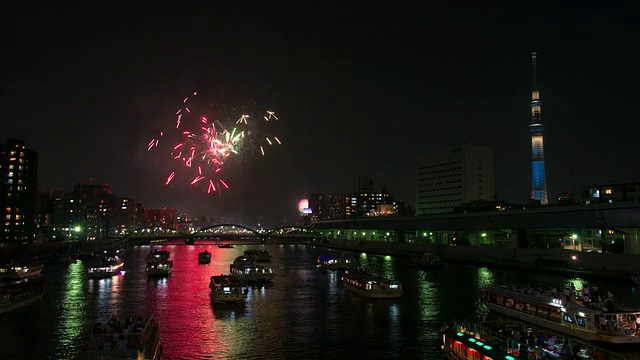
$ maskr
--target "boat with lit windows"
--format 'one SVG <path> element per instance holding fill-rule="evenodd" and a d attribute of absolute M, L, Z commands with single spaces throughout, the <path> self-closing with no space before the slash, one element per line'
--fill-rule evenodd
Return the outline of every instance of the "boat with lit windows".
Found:
<path fill-rule="evenodd" d="M 436 254 L 432 253 L 425 253 L 420 255 L 413 255 L 412 259 L 415 265 L 421 268 L 439 268 L 444 267 L 445 261 Z"/>
<path fill-rule="evenodd" d="M 640 343 L 640 310 L 626 308 L 615 302 L 611 295 L 604 302 L 595 288 L 586 287 L 579 291 L 566 289 L 562 293 L 552 287 L 511 285 L 513 286 L 496 286 L 485 289 L 482 295 L 483 303 L 492 311 L 501 314 L 583 340 L 616 344 L 635 344 Z"/>
<path fill-rule="evenodd" d="M 267 252 L 269 251 L 252 249 L 253 250 L 247 250 L 244 252 L 244 256 L 252 258 L 254 262 L 269 262 L 272 260 L 272 256 Z"/>
<path fill-rule="evenodd" d="M 160 360 L 162 352 L 162 346 L 160 336 L 160 326 L 157 320 L 152 317 L 145 319 L 141 317 L 124 319 L 113 317 L 105 322 L 99 322 L 94 325 L 90 342 L 85 353 L 80 356 L 80 359 L 87 360 L 110 359 L 137 359 Z"/>
<path fill-rule="evenodd" d="M 211 262 L 211 253 L 206 250 L 204 250 L 198 254 L 198 263 L 201 264 L 207 264 Z"/>
<path fill-rule="evenodd" d="M 454 360 L 470 359 L 477 360 L 514 360 L 520 358 L 520 348 L 518 343 L 509 338 L 492 333 L 488 333 L 477 330 L 473 324 L 469 330 L 468 325 L 461 326 L 453 324 L 454 326 L 441 329 L 442 339 L 443 343 L 441 347 L 447 359 Z"/>
<path fill-rule="evenodd" d="M 15 279 L 20 279 L 27 278 L 33 276 L 40 275 L 40 274 L 44 268 L 44 264 L 38 260 L 13 260 L 0 266 L 0 280 Z"/>
<path fill-rule="evenodd" d="M 147 262 L 146 269 L 148 276 L 153 277 L 159 277 L 168 276 L 172 273 L 173 265 L 173 261 L 169 260 L 155 260 Z"/>
<path fill-rule="evenodd" d="M 230 266 L 230 274 L 241 282 L 267 282 L 272 280 L 275 276 L 273 268 L 256 264 L 252 258 L 245 256 L 237 257 Z"/>
<path fill-rule="evenodd" d="M 209 286 L 211 290 L 211 296 L 213 301 L 217 303 L 237 303 L 246 301 L 248 294 L 248 288 L 241 283 L 237 278 L 231 275 L 222 275 L 211 276 Z"/>
<path fill-rule="evenodd" d="M 346 289 L 368 298 L 375 299 L 393 299 L 401 297 L 403 294 L 403 288 L 401 283 L 397 281 L 388 279 L 371 273 L 365 269 L 359 269 L 355 270 L 347 271 L 342 275 L 342 280 Z"/>
<path fill-rule="evenodd" d="M 344 258 L 340 256 L 334 255 L 320 255 L 317 259 L 317 266 L 321 268 L 325 268 L 329 270 L 347 270 L 355 268 L 354 261 L 349 258 Z"/>
<path fill-rule="evenodd" d="M 0 286 L 0 314 L 14 310 L 41 300 L 45 292 L 44 280 L 39 276 L 36 277 L 31 277 L 10 282 L 2 283 Z"/>
<path fill-rule="evenodd" d="M 161 250 L 155 249 L 155 250 L 149 253 L 147 257 L 147 262 L 154 261 L 168 261 L 170 256 L 170 252 L 165 250 Z"/>
<path fill-rule="evenodd" d="M 88 276 L 91 278 L 106 278 L 114 276 L 118 274 L 122 270 L 124 263 L 119 257 L 115 256 L 104 256 L 101 261 L 99 265 L 88 269 Z"/>

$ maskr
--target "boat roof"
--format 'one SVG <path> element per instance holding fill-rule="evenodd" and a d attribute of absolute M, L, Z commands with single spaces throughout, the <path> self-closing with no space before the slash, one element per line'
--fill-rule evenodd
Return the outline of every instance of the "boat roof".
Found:
<path fill-rule="evenodd" d="M 452 329 L 444 330 L 444 334 L 455 341 L 459 341 L 466 346 L 475 350 L 481 354 L 489 357 L 496 360 L 500 359 L 511 360 L 517 359 L 506 352 L 498 348 L 482 342 L 476 339 L 471 335 L 456 331 Z"/>

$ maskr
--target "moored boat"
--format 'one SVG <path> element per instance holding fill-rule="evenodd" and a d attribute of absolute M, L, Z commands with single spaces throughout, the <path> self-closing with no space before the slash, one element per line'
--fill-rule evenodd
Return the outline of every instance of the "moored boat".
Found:
<path fill-rule="evenodd" d="M 198 254 L 198 263 L 201 264 L 207 264 L 211 262 L 211 253 L 206 250 L 204 250 Z"/>
<path fill-rule="evenodd" d="M 273 259 L 272 258 L 268 251 L 262 250 L 257 250 L 253 249 L 251 250 L 247 250 L 244 252 L 244 256 L 249 257 L 255 262 L 269 262 Z"/>
<path fill-rule="evenodd" d="M 173 261 L 169 260 L 157 260 L 147 262 L 146 270 L 148 275 L 152 277 L 157 276 L 157 277 L 168 276 L 172 273 Z"/>
<path fill-rule="evenodd" d="M 104 323 L 96 323 L 93 329 L 92 337 L 87 350 L 80 358 L 88 360 L 91 359 L 139 359 L 158 360 L 161 358 L 162 348 L 159 331 L 159 324 L 153 317 L 146 319 L 139 317 L 136 319 L 130 318 L 126 320 L 117 319 L 113 316 L 110 320 Z"/>
<path fill-rule="evenodd" d="M 342 276 L 342 280 L 346 289 L 368 298 L 375 299 L 392 299 L 401 297 L 403 294 L 402 284 L 398 281 L 386 279 L 386 278 L 372 274 L 365 270 L 360 269 L 355 271 L 347 271 Z"/>
<path fill-rule="evenodd" d="M 231 275 L 222 275 L 211 276 L 209 286 L 211 290 L 211 296 L 213 301 L 217 303 L 233 303 L 246 301 L 248 294 L 248 288 L 241 283 L 237 278 Z"/>
<path fill-rule="evenodd" d="M 339 256 L 335 255 L 320 255 L 317 259 L 317 266 L 323 268 L 331 270 L 349 270 L 355 268 L 354 262 L 352 259 Z"/>
<path fill-rule="evenodd" d="M 30 277 L 28 278 L 0 285 L 0 313 L 3 313 L 11 311 L 41 300 L 45 292 L 44 282 L 41 277 Z"/>
<path fill-rule="evenodd" d="M 618 344 L 640 344 L 640 310 L 627 308 L 615 303 L 613 297 L 609 297 L 603 302 L 596 289 L 585 288 L 580 291 L 566 289 L 563 293 L 559 293 L 556 288 L 511 285 L 513 286 L 495 286 L 484 290 L 482 296 L 484 304 L 492 311 L 542 327 L 586 341 L 591 341 Z"/>
<path fill-rule="evenodd" d="M 440 258 L 437 254 L 431 253 L 426 253 L 419 255 L 413 255 L 412 259 L 415 265 L 422 268 L 439 268 L 443 267 L 445 263 L 443 259 Z"/>
<path fill-rule="evenodd" d="M 33 276 L 39 275 L 44 268 L 44 264 L 37 260 L 18 260 L 7 263 L 0 266 L 0 279 L 4 280 L 7 279 L 21 279 Z"/>
<path fill-rule="evenodd" d="M 118 274 L 122 270 L 124 263 L 119 257 L 115 256 L 111 257 L 104 257 L 98 266 L 88 268 L 88 276 L 91 278 L 105 278 L 114 276 Z"/>

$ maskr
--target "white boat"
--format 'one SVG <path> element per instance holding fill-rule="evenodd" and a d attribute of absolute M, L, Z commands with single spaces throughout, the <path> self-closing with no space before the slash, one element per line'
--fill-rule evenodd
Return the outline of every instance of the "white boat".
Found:
<path fill-rule="evenodd" d="M 248 294 L 248 288 L 240 283 L 237 278 L 231 275 L 222 275 L 211 276 L 209 286 L 211 290 L 211 296 L 213 301 L 217 303 L 233 303 L 246 301 Z"/>
<path fill-rule="evenodd" d="M 201 264 L 207 264 L 211 262 L 211 253 L 206 250 L 203 250 L 205 251 L 199 253 L 198 256 L 198 263 Z"/>
<path fill-rule="evenodd" d="M 422 268 L 438 268 L 443 267 L 445 263 L 437 254 L 429 253 L 425 253 L 421 255 L 413 255 L 412 259 L 415 265 Z"/>
<path fill-rule="evenodd" d="M 158 261 L 153 261 L 147 262 L 146 269 L 148 276 L 158 276 L 156 277 L 168 276 L 172 273 L 173 261 L 167 260 L 160 260 Z"/>
<path fill-rule="evenodd" d="M 320 255 L 317 259 L 317 266 L 323 268 L 331 270 L 346 270 L 355 269 L 355 265 L 353 260 L 349 258 L 344 258 L 340 256 L 332 255 Z"/>
<path fill-rule="evenodd" d="M 44 268 L 44 264 L 39 261 L 35 260 L 27 260 L 23 261 L 12 261 L 9 263 L 3 264 L 0 268 L 0 279 L 4 280 L 7 279 L 21 279 L 33 276 L 40 275 L 40 274 Z"/>
<path fill-rule="evenodd" d="M 30 277 L 30 278 L 0 285 L 0 313 L 3 313 L 11 311 L 41 300 L 45 292 L 45 288 L 43 280 L 39 277 Z"/>
<path fill-rule="evenodd" d="M 599 295 L 592 289 L 588 292 L 583 289 L 579 292 L 571 291 L 567 295 L 543 287 L 521 286 L 512 285 L 508 287 L 504 286 L 496 286 L 484 290 L 482 297 L 485 304 L 492 311 L 583 340 L 619 344 L 640 343 L 640 310 L 625 308 L 615 303 L 612 297 L 602 302 Z"/>
<path fill-rule="evenodd" d="M 252 259 L 245 256 L 242 256 L 235 259 L 234 261 L 230 266 L 230 274 L 242 282 L 265 282 L 270 281 L 274 278 L 275 274 L 272 268 L 258 265 Z"/>
<path fill-rule="evenodd" d="M 96 323 L 93 329 L 91 339 L 85 353 L 80 356 L 80 359 L 87 360 L 110 359 L 137 359 L 160 360 L 162 352 L 159 324 L 153 317 L 146 319 L 139 317 L 136 319 L 130 318 L 126 320 L 114 318 L 105 322 Z M 118 333 L 118 329 L 122 329 L 121 333 Z"/>
<path fill-rule="evenodd" d="M 88 268 L 88 276 L 91 278 L 106 278 L 114 276 L 118 274 L 122 270 L 124 263 L 121 259 L 116 256 L 111 257 L 106 257 L 102 259 L 100 265 L 93 267 Z"/>
<path fill-rule="evenodd" d="M 253 249 L 255 250 L 247 250 L 244 252 L 244 256 L 251 258 L 255 262 L 269 262 L 273 259 L 272 258 L 268 251 L 262 250 L 257 250 Z"/>
<path fill-rule="evenodd" d="M 368 298 L 375 299 L 392 299 L 401 297 L 403 294 L 403 288 L 401 283 L 397 281 L 388 279 L 375 275 L 363 270 L 358 270 L 354 271 L 347 271 L 342 276 L 342 280 L 346 289 Z"/>

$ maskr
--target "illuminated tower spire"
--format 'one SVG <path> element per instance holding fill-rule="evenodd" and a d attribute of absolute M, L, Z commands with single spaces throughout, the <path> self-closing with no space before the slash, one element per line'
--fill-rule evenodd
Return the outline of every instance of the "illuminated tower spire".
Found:
<path fill-rule="evenodd" d="M 544 126 L 541 119 L 541 105 L 540 94 L 537 85 L 537 53 L 533 51 L 532 56 L 533 84 L 532 99 L 530 104 L 532 120 L 529 126 L 529 132 L 531 136 L 532 152 L 532 175 L 531 198 L 539 201 L 543 206 L 548 204 L 546 180 L 546 174 L 545 170 L 543 137 L 544 133 Z"/>

